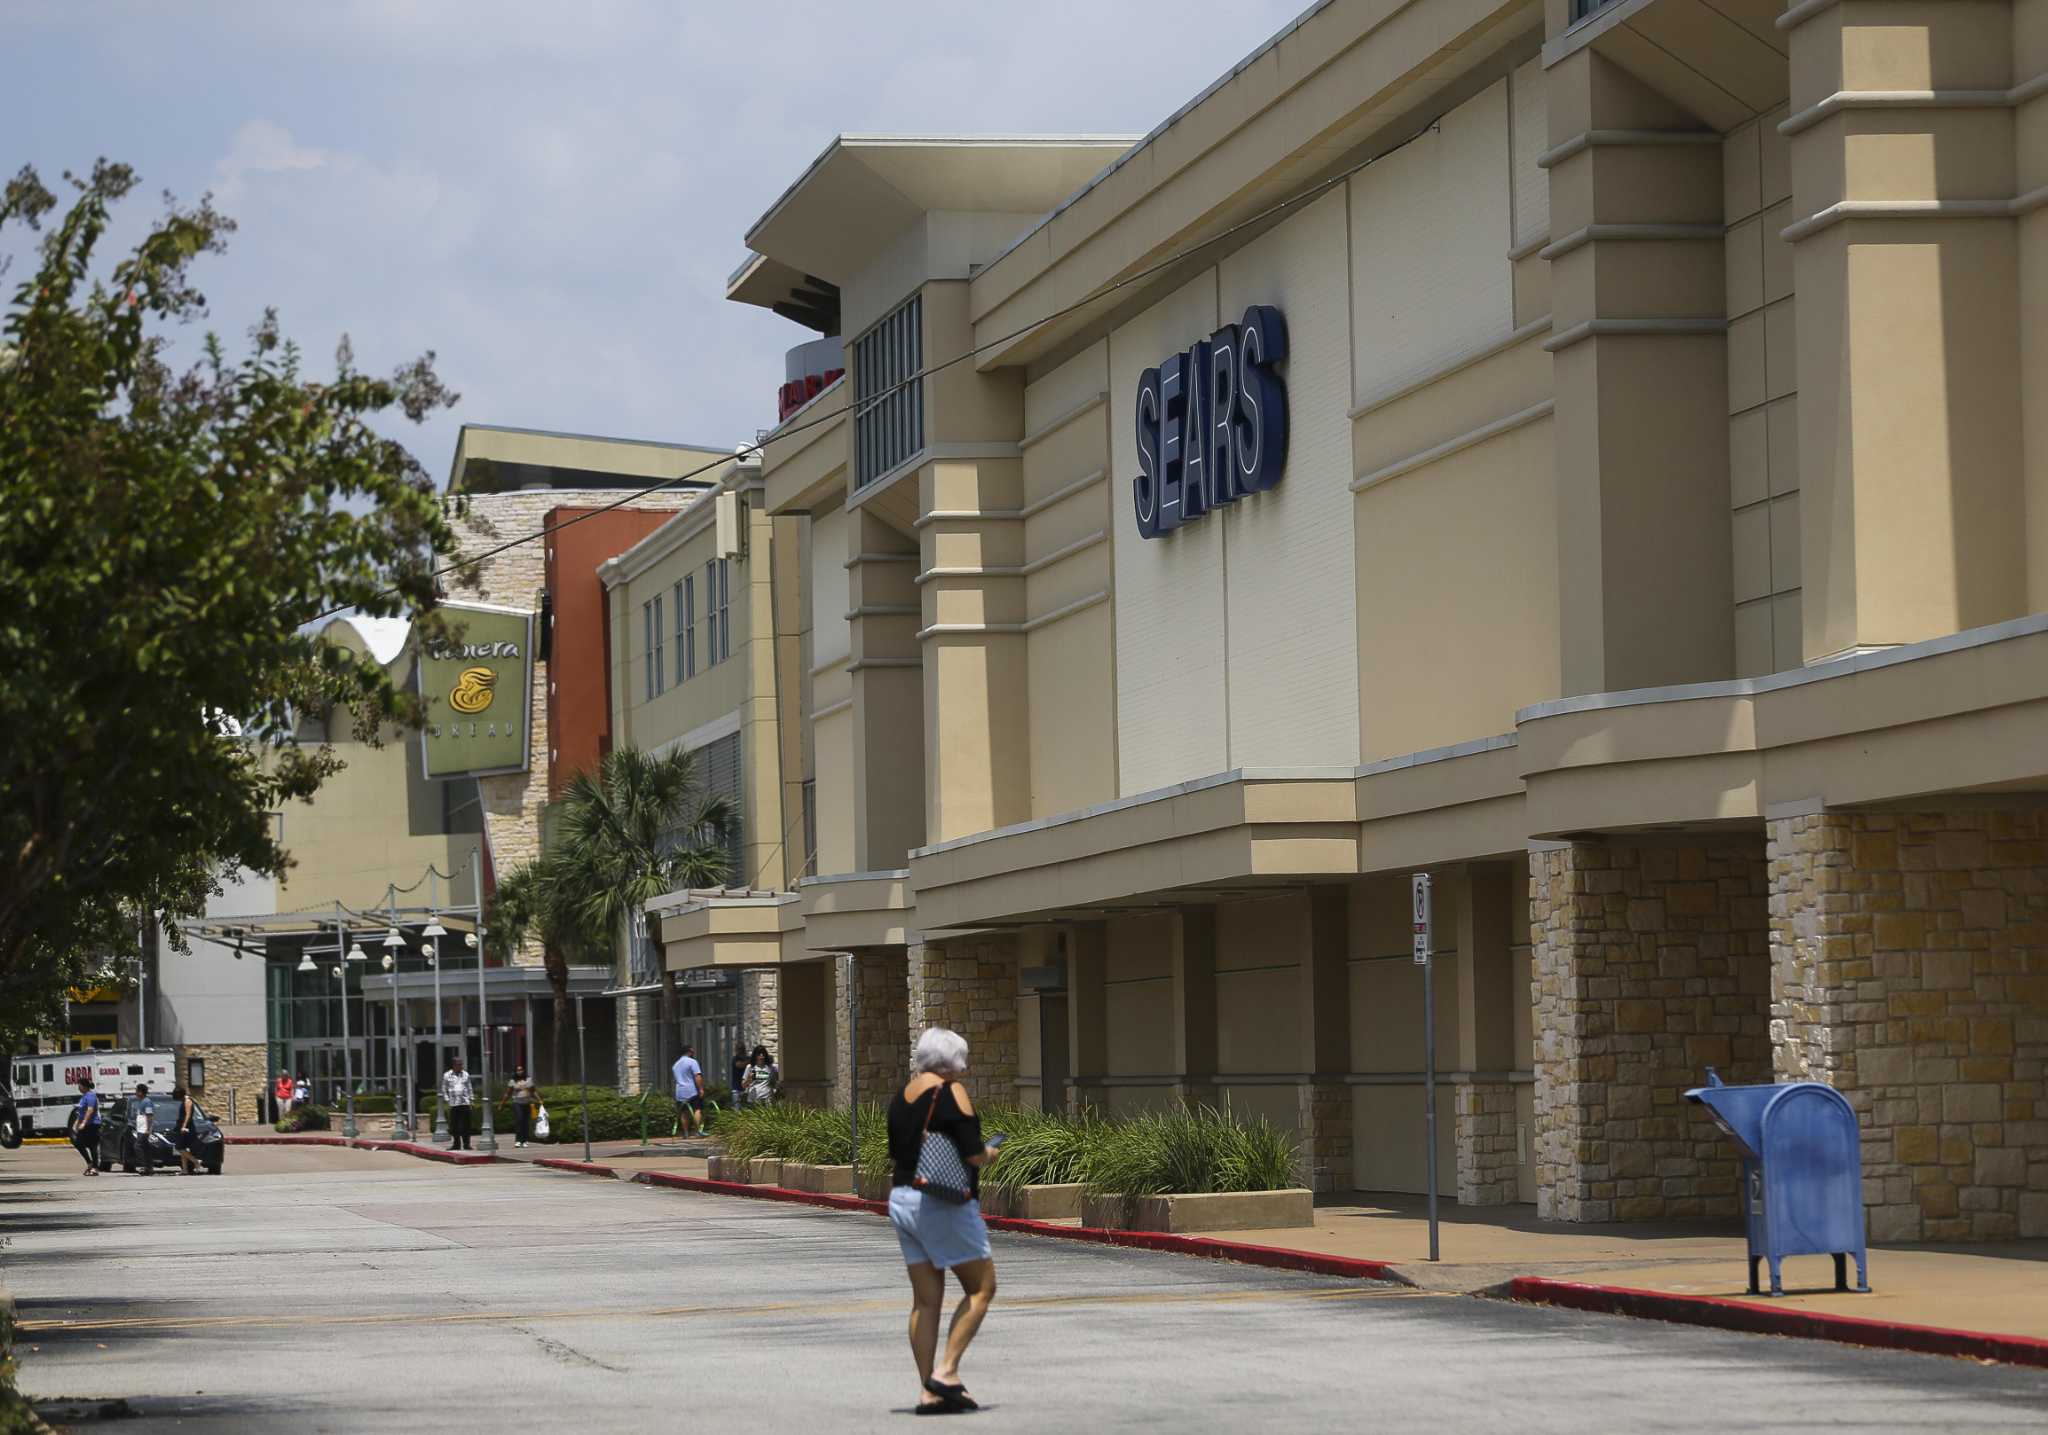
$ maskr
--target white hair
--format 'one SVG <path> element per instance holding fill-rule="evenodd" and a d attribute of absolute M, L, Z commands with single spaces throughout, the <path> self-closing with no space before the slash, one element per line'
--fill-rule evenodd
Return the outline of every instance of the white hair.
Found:
<path fill-rule="evenodd" d="M 956 1032 L 942 1027 L 931 1027 L 921 1034 L 913 1048 L 912 1063 L 915 1072 L 957 1076 L 968 1068 L 968 1042 Z"/>

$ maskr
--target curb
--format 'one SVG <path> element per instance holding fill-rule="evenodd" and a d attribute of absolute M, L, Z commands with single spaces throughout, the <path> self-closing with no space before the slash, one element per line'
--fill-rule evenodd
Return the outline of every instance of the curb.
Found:
<path fill-rule="evenodd" d="M 539 1167 L 581 1174 L 609 1177 L 616 1177 L 617 1173 L 615 1169 L 609 1166 L 566 1158 L 536 1158 L 527 1164 Z"/>
<path fill-rule="evenodd" d="M 378 1152 L 394 1152 L 460 1166 L 495 1164 L 501 1159 L 493 1154 L 467 1151 L 453 1151 L 414 1142 L 358 1138 L 354 1139 L 331 1135 L 277 1135 L 273 1136 L 231 1136 L 226 1138 L 228 1144 L 240 1145 L 311 1146 L 341 1147 Z"/>
<path fill-rule="evenodd" d="M 1515 1301 L 1751 1333 L 1824 1340 L 1868 1347 L 2048 1368 L 2048 1339 L 1918 1325 L 1869 1318 L 1772 1307 L 1724 1297 L 1694 1296 L 1518 1276 L 1486 1293 Z"/>
<path fill-rule="evenodd" d="M 886 1204 L 851 1196 L 797 1191 L 785 1187 L 719 1181 L 664 1172 L 638 1171 L 629 1179 L 638 1183 L 694 1191 L 698 1193 L 744 1197 L 878 1215 L 886 1214 Z"/>

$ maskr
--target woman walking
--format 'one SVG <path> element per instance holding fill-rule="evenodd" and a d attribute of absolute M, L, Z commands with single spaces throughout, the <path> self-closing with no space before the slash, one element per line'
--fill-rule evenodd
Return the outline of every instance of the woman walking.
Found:
<path fill-rule="evenodd" d="M 756 1046 L 750 1059 L 744 1078 L 748 1105 L 765 1104 L 774 1101 L 779 1082 L 779 1071 L 766 1045 Z"/>
<path fill-rule="evenodd" d="M 523 1063 L 516 1066 L 508 1091 L 516 1122 L 515 1146 L 523 1149 L 530 1138 L 534 1113 L 541 1098 L 536 1085 L 529 1077 Z"/>
<path fill-rule="evenodd" d="M 193 1123 L 196 1107 L 194 1100 L 182 1086 L 174 1085 L 170 1093 L 173 1106 L 173 1126 L 169 1138 L 183 1175 L 193 1175 L 199 1167 L 193 1150 L 195 1133 Z"/>
<path fill-rule="evenodd" d="M 963 1037 L 945 1028 L 928 1028 L 913 1048 L 913 1077 L 892 1100 L 887 1115 L 889 1149 L 893 1168 L 888 1213 L 897 1233 L 913 1294 L 908 1336 L 922 1387 L 917 1414 L 942 1414 L 979 1408 L 959 1379 L 959 1364 L 984 1318 L 997 1286 L 990 1244 L 978 1201 L 978 1171 L 994 1152 L 985 1143 L 972 1100 L 957 1078 L 967 1069 L 968 1045 Z M 938 1331 L 948 1269 L 957 1275 L 964 1293 L 951 1322 L 943 1352 L 938 1350 Z"/>

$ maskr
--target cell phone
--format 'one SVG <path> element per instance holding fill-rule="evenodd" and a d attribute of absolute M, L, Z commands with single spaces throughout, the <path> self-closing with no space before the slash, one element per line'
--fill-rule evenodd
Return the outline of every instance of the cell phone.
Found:
<path fill-rule="evenodd" d="M 983 1139 L 986 1149 L 993 1151 L 999 1148 L 1007 1139 L 1007 1134 L 999 1131 L 988 1135 Z"/>

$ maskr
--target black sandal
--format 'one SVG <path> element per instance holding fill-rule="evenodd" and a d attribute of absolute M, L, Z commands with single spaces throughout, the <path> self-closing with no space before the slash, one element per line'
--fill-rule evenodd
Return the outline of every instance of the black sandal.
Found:
<path fill-rule="evenodd" d="M 970 1411 L 979 1409 L 978 1403 L 967 1394 L 964 1384 L 947 1385 L 927 1376 L 922 1383 L 927 1391 L 940 1397 L 943 1409 Z"/>

